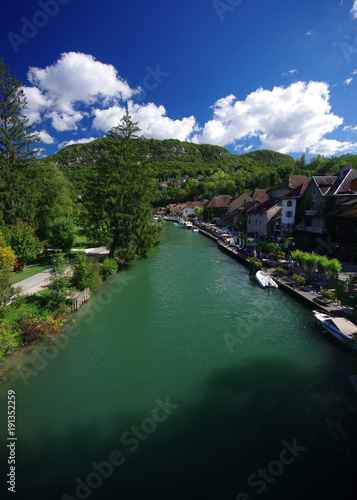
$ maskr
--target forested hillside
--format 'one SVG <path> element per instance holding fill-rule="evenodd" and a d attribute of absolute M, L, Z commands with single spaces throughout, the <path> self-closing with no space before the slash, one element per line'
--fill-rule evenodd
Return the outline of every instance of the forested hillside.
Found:
<path fill-rule="evenodd" d="M 139 154 L 156 183 L 157 189 L 156 204 L 207 198 L 217 193 L 234 195 L 243 191 L 258 188 L 267 188 L 279 182 L 289 174 L 311 175 L 325 175 L 329 173 L 336 173 L 341 165 L 357 166 L 357 156 L 349 155 L 338 157 L 326 158 L 319 156 L 306 163 L 304 155 L 295 161 L 291 156 L 267 150 L 259 150 L 240 155 L 232 154 L 223 147 L 204 144 L 195 144 L 172 139 L 162 140 L 142 139 L 139 144 Z M 102 138 L 88 143 L 69 146 L 50 157 L 43 159 L 41 163 L 54 163 L 62 170 L 72 187 L 73 195 L 78 194 L 85 196 L 89 180 L 95 175 L 98 162 L 108 149 L 108 138 Z M 160 183 L 171 179 L 164 191 L 160 187 Z M 180 186 L 177 185 L 184 175 L 189 176 Z"/>

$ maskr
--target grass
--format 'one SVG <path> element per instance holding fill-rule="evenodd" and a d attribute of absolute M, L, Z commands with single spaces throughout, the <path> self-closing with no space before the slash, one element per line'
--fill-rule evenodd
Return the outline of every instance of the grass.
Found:
<path fill-rule="evenodd" d="M 82 235 L 76 235 L 75 242 L 74 240 L 73 248 L 79 249 L 92 248 L 102 246 L 101 243 L 95 242 L 90 241 L 86 236 Z"/>
<path fill-rule="evenodd" d="M 33 276 L 43 271 L 52 267 L 50 263 L 44 262 L 39 262 L 41 263 L 36 263 L 30 264 L 26 266 L 25 267 L 23 271 L 15 273 L 10 279 L 10 283 L 13 285 L 25 279 Z"/>

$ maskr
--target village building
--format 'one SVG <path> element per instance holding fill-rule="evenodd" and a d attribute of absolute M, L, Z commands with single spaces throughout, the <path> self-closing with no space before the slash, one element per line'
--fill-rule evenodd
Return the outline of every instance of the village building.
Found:
<path fill-rule="evenodd" d="M 279 201 L 276 199 L 271 199 L 255 207 L 253 206 L 247 210 L 247 234 L 252 233 L 258 236 L 269 235 L 280 235 L 280 221 L 281 207 Z"/>

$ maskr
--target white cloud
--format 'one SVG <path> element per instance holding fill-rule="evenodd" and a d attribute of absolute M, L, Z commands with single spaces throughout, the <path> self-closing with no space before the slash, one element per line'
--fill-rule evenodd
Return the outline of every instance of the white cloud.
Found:
<path fill-rule="evenodd" d="M 291 70 L 287 71 L 289 72 L 284 72 L 283 75 L 284 76 L 292 75 L 299 72 L 297 71 L 299 70 L 293 69 Z"/>
<path fill-rule="evenodd" d="M 41 114 L 51 105 L 51 101 L 43 95 L 39 89 L 35 87 L 30 87 L 24 86 L 23 89 L 27 101 L 27 105 L 24 110 L 24 114 L 26 115 L 29 120 L 29 124 L 41 121 Z"/>
<path fill-rule="evenodd" d="M 58 131 L 63 131 L 76 130 L 78 127 L 77 123 L 83 118 L 82 113 L 74 111 L 73 109 L 72 113 L 59 113 L 54 111 L 46 115 L 47 118 L 51 118 L 52 127 Z"/>
<path fill-rule="evenodd" d="M 349 85 L 353 80 L 353 78 L 351 77 L 347 79 L 343 82 L 345 85 Z"/>
<path fill-rule="evenodd" d="M 352 8 L 350 12 L 351 12 L 352 16 L 355 18 L 357 18 L 357 0 L 354 0 L 354 3 Z"/>
<path fill-rule="evenodd" d="M 342 142 L 335 140 L 327 139 L 323 139 L 317 144 L 313 146 L 310 150 L 310 154 L 318 154 L 322 155 L 329 156 L 336 154 L 341 154 L 353 151 L 357 151 L 357 143 L 353 143 L 346 141 Z"/>
<path fill-rule="evenodd" d="M 29 69 L 28 76 L 30 82 L 44 91 L 49 92 L 59 97 L 71 102 L 82 101 L 88 104 L 94 102 L 99 96 L 105 99 L 114 98 L 125 100 L 131 97 L 137 90 L 132 90 L 127 83 L 119 77 L 114 66 L 96 61 L 92 55 L 74 52 L 70 52 L 62 54 L 60 59 L 54 64 L 43 69 L 32 67 Z"/>
<path fill-rule="evenodd" d="M 213 119 L 205 124 L 200 134 L 196 134 L 196 142 L 217 144 L 224 146 L 235 143 L 240 140 L 256 137 L 260 140 L 261 148 L 274 150 L 283 153 L 301 152 L 318 145 L 325 135 L 333 131 L 342 124 L 343 119 L 331 113 L 331 107 L 329 103 L 329 89 L 327 84 L 322 82 L 297 82 L 287 87 L 274 87 L 272 91 L 260 89 L 248 95 L 244 101 L 237 101 L 235 96 L 231 95 L 218 100 L 213 107 L 214 111 Z"/>
<path fill-rule="evenodd" d="M 58 131 L 77 129 L 78 123 L 84 116 L 77 108 L 81 105 L 88 105 L 100 102 L 102 106 L 128 99 L 141 90 L 139 89 L 131 89 L 127 82 L 119 76 L 114 66 L 96 61 L 92 55 L 72 52 L 62 54 L 60 59 L 54 64 L 43 69 L 30 66 L 28 73 L 28 78 L 33 87 L 26 87 L 25 92 L 29 103 L 27 114 L 32 122 L 40 122 L 45 108 L 47 112 L 46 117 L 52 118 L 52 126 Z"/>
<path fill-rule="evenodd" d="M 173 120 L 166 116 L 166 110 L 163 105 L 157 106 L 152 103 L 142 105 L 129 102 L 129 112 L 133 122 L 138 122 L 138 126 L 141 130 L 140 134 L 147 138 L 163 139 L 174 138 L 183 141 L 189 140 L 190 136 L 195 131 L 196 121 L 193 116 L 183 118 L 180 120 Z M 94 110 L 95 117 L 93 123 L 93 128 L 106 132 L 111 128 L 119 123 L 126 110 L 119 106 L 113 106 L 108 109 L 103 110 L 99 109 Z"/>
<path fill-rule="evenodd" d="M 67 146 L 76 144 L 80 144 L 92 142 L 92 141 L 96 139 L 93 137 L 89 138 L 84 138 L 77 140 L 64 141 L 58 145 L 58 149 L 62 149 Z"/>
<path fill-rule="evenodd" d="M 42 142 L 46 144 L 52 144 L 56 142 L 56 140 L 49 134 L 44 130 L 39 132 L 40 140 Z"/>
<path fill-rule="evenodd" d="M 355 127 L 348 125 L 350 126 L 346 126 L 342 129 L 345 131 L 351 131 L 355 133 L 357 133 L 357 126 L 353 126 Z"/>

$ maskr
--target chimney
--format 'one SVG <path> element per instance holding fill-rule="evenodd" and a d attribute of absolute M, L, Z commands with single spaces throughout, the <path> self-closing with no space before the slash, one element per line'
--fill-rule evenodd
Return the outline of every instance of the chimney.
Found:
<path fill-rule="evenodd" d="M 341 181 L 347 174 L 352 168 L 353 167 L 348 166 L 344 165 L 346 166 L 341 166 L 340 169 L 338 176 L 338 179 Z"/>

